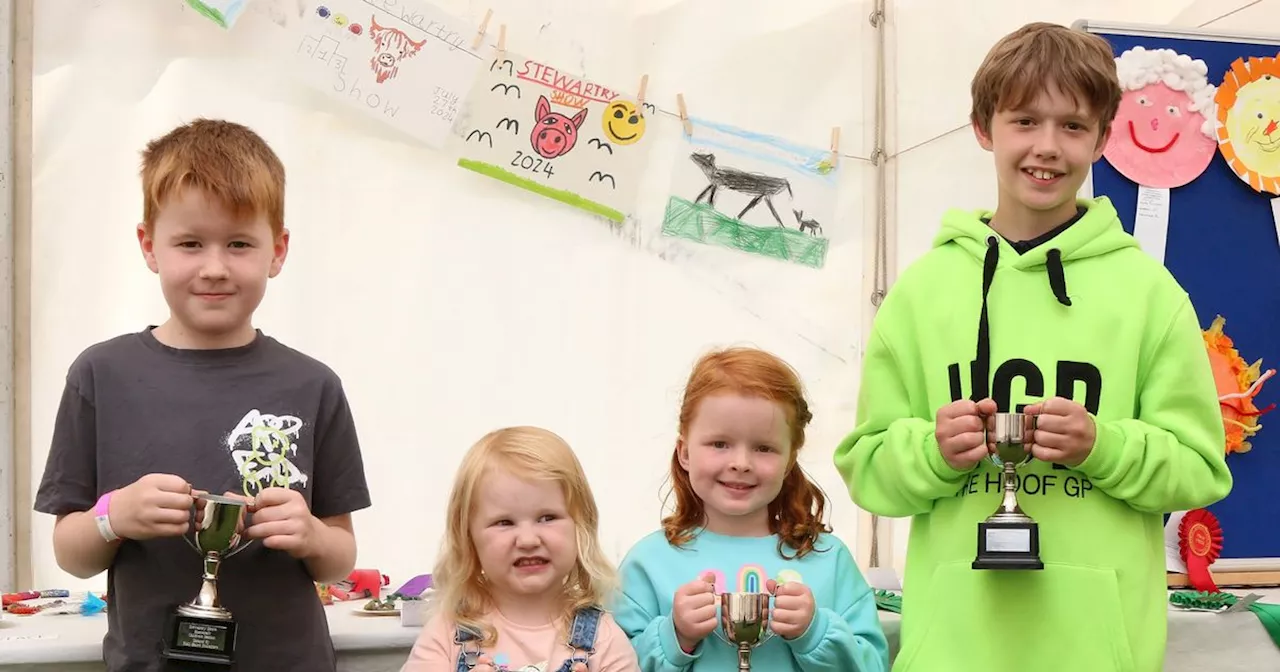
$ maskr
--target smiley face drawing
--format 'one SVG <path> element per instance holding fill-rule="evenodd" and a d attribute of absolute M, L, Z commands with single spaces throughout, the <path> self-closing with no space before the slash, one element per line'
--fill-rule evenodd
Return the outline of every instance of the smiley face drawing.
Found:
<path fill-rule="evenodd" d="M 1212 111 L 1217 88 L 1207 81 L 1207 67 L 1203 61 L 1180 54 L 1171 49 L 1147 49 L 1135 46 L 1115 59 L 1123 94 L 1103 157 L 1125 177 L 1143 186 L 1155 188 L 1172 188 L 1185 185 L 1200 175 L 1210 164 L 1217 146 Z"/>
<path fill-rule="evenodd" d="M 1237 59 L 1226 74 L 1216 97 L 1219 151 L 1233 171 L 1256 191 L 1280 195 L 1280 58 L 1263 58 Z"/>
<path fill-rule="evenodd" d="M 602 117 L 602 129 L 606 138 L 616 145 L 630 145 L 635 143 L 644 135 L 646 124 L 645 118 L 632 102 L 623 100 L 616 100 L 607 106 Z"/>

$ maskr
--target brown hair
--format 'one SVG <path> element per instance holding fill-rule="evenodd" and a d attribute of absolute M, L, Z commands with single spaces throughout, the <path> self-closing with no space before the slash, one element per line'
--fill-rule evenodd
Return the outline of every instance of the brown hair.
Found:
<path fill-rule="evenodd" d="M 1099 122 L 1099 138 L 1107 131 L 1116 114 L 1122 94 L 1116 70 L 1114 52 L 1106 40 L 1096 35 L 1053 23 L 1037 22 L 1028 24 L 1004 37 L 993 46 L 978 69 L 971 83 L 972 106 L 970 120 L 988 135 L 992 119 L 998 111 L 1022 108 L 1051 86 L 1056 86 L 1077 105 L 1086 105 Z"/>
<path fill-rule="evenodd" d="M 164 135 L 149 142 L 142 153 L 141 177 L 144 201 L 143 218 L 145 230 L 151 234 L 162 203 L 182 188 L 197 188 L 232 210 L 237 217 L 267 216 L 274 236 L 280 236 L 284 228 L 285 171 L 282 162 L 262 138 L 249 128 L 232 122 L 201 118 L 176 128 Z"/>
<path fill-rule="evenodd" d="M 566 630 L 573 614 L 584 607 L 604 606 L 617 585 L 616 570 L 605 555 L 599 539 L 599 510 L 582 466 L 570 446 L 556 433 L 537 427 L 519 426 L 496 430 L 484 436 L 469 449 L 457 471 L 447 509 L 446 528 L 433 572 L 434 585 L 437 590 L 435 613 L 456 624 L 480 633 L 483 646 L 492 646 L 498 634 L 486 616 L 493 602 L 482 574 L 479 560 L 470 532 L 472 509 L 484 475 L 495 468 L 505 470 L 520 478 L 557 482 L 561 486 L 569 516 L 574 522 L 578 561 L 565 580 L 562 614 L 557 626 Z"/>
<path fill-rule="evenodd" d="M 822 522 L 826 506 L 825 495 L 807 476 L 796 460 L 805 440 L 805 428 L 812 419 L 798 374 L 786 363 L 772 354 L 753 348 L 731 348 L 706 354 L 697 361 L 687 383 L 679 415 L 679 434 L 684 438 L 703 398 L 720 393 L 733 393 L 770 400 L 781 405 L 790 430 L 791 450 L 784 482 L 778 496 L 768 506 L 770 531 L 779 536 L 779 553 L 787 558 L 786 545 L 796 550 L 796 559 L 814 550 L 819 535 L 832 530 Z M 681 465 L 678 446 L 672 456 L 670 471 L 671 487 L 676 500 L 673 512 L 662 521 L 666 538 L 671 545 L 682 545 L 692 539 L 694 530 L 704 524 L 705 516 L 704 504 L 694 491 L 688 474 Z"/>

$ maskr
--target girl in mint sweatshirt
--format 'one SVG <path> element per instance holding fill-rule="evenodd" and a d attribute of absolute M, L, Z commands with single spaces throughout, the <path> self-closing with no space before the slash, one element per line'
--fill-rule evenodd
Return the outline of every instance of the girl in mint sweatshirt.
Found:
<path fill-rule="evenodd" d="M 675 511 L 663 521 L 663 529 L 643 538 L 631 549 L 621 565 L 623 592 L 614 617 L 634 645 L 643 672 L 736 670 L 738 649 L 725 641 L 717 613 L 718 595 L 725 592 L 771 592 L 771 636 L 750 654 L 753 669 L 775 672 L 799 671 L 884 672 L 888 667 L 888 652 L 873 596 L 846 546 L 822 523 L 825 499 L 796 462 L 810 415 L 797 374 L 785 363 L 763 350 L 740 348 L 705 355 L 695 366 L 686 388 L 679 419 L 679 437 L 672 455 L 671 474 L 676 501 Z"/>

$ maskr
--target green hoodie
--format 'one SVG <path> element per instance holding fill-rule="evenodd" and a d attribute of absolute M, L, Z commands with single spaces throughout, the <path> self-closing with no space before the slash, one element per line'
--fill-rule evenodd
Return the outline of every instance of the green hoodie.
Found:
<path fill-rule="evenodd" d="M 1225 436 L 1214 382 L 1196 314 L 1183 288 L 1124 231 L 1108 198 L 1079 201 L 1088 211 L 1065 231 L 1021 255 L 985 223 L 993 213 L 949 211 L 931 250 L 902 274 L 877 313 L 865 354 L 855 430 L 836 448 L 835 463 L 859 507 L 886 517 L 913 517 L 906 563 L 901 644 L 894 672 L 1159 672 L 1165 651 L 1167 607 L 1162 513 L 1206 506 L 1226 496 L 1233 482 L 1225 462 Z M 1057 395 L 1082 403 L 1096 420 L 1097 439 L 1089 456 L 1075 470 L 1034 460 L 1020 470 L 1019 503 L 1038 522 L 1043 570 L 974 570 L 976 552 L 978 523 L 994 513 L 1000 501 L 998 469 L 986 459 L 969 472 L 954 471 L 942 458 L 934 432 L 937 409 L 955 400 L 993 398 L 1004 412 Z"/>

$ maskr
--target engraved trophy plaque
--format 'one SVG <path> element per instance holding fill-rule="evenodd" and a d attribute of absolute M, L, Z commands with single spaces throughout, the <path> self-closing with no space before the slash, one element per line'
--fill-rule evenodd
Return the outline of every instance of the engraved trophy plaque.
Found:
<path fill-rule="evenodd" d="M 197 521 L 193 515 L 191 531 L 182 538 L 204 557 L 201 589 L 192 600 L 179 606 L 171 616 L 165 633 L 163 655 L 166 660 L 187 662 L 180 669 L 217 669 L 230 666 L 234 659 L 236 623 L 230 611 L 221 606 L 217 591 L 217 575 L 221 562 L 249 545 L 240 541 L 247 501 L 209 494 L 196 496 L 195 506 L 203 510 Z M 170 669 L 178 669 L 171 662 Z"/>
<path fill-rule="evenodd" d="M 1029 451 L 1036 426 L 1036 416 L 1019 413 L 998 413 L 985 420 L 984 436 L 992 462 L 1001 468 L 1002 501 L 996 511 L 978 526 L 978 554 L 971 566 L 975 569 L 1039 570 L 1044 568 L 1039 555 L 1038 524 L 1021 510 L 1016 497 L 1017 485 L 1017 470 L 1033 459 Z"/>

